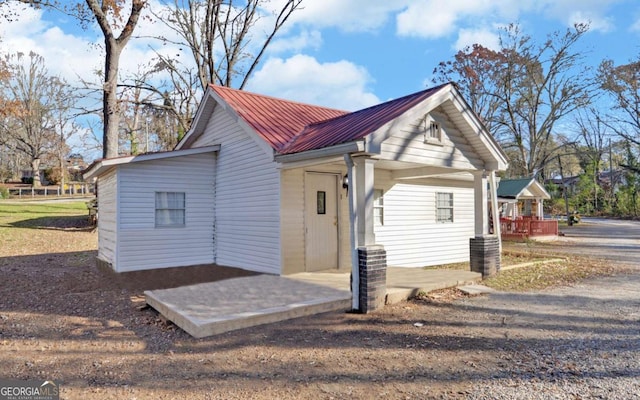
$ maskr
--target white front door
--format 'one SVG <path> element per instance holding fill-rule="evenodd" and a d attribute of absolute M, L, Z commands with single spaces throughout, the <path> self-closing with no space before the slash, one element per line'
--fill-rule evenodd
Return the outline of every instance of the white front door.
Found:
<path fill-rule="evenodd" d="M 338 194 L 337 190 L 338 176 L 333 174 L 307 173 L 305 177 L 305 211 L 306 251 L 306 271 L 315 271 L 338 268 Z"/>

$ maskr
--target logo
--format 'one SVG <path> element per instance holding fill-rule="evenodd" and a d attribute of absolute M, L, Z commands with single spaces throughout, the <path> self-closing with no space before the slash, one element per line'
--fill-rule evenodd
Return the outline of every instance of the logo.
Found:
<path fill-rule="evenodd" d="M 59 387 L 55 382 L 48 380 L 44 381 L 28 380 L 24 381 L 16 380 L 8 380 L 0 379 L 0 400 L 59 400 Z"/>

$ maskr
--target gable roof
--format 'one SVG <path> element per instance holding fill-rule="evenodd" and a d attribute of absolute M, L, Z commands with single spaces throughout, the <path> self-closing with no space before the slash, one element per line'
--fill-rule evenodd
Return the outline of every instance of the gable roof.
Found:
<path fill-rule="evenodd" d="M 245 130 L 251 131 L 253 137 L 267 152 L 274 152 L 277 159 L 282 162 L 288 157 L 309 158 L 329 152 L 341 153 L 376 149 L 365 147 L 368 136 L 381 131 L 384 126 L 415 110 L 428 102 L 433 102 L 426 107 L 430 109 L 445 101 L 453 105 L 448 108 L 453 112 L 459 112 L 466 127 L 465 134 L 477 151 L 481 150 L 493 169 L 505 170 L 508 163 L 506 155 L 478 118 L 472 111 L 453 83 L 446 83 L 441 85 L 357 111 L 351 112 L 290 101 L 220 86 L 210 85 L 199 108 L 191 128 L 176 147 L 176 149 L 189 148 L 204 132 L 209 118 L 216 107 L 221 107 L 235 117 Z"/>
<path fill-rule="evenodd" d="M 408 110 L 437 92 L 443 85 L 431 88 L 361 110 L 339 116 L 330 120 L 317 122 L 307 126 L 279 151 L 280 154 L 287 154 L 310 150 L 317 149 L 360 139 L 371 133 L 390 121 L 398 117 Z"/>
<path fill-rule="evenodd" d="M 549 194 L 539 182 L 532 178 L 521 178 L 517 179 L 504 179 L 500 180 L 497 190 L 497 197 L 512 199 L 518 199 L 521 197 L 525 197 L 530 198 L 534 197 L 546 199 L 550 198 Z"/>

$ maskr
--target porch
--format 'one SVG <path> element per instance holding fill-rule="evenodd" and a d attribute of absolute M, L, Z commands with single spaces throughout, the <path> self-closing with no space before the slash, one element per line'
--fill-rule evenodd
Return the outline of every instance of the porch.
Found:
<path fill-rule="evenodd" d="M 196 338 L 200 338 L 239 329 L 333 311 L 346 311 L 351 310 L 350 273 L 332 272 L 303 273 L 286 276 L 260 275 L 236 278 L 166 289 L 145 291 L 146 302 L 168 319 Z M 420 293 L 477 282 L 481 279 L 481 274 L 469 271 L 453 270 L 426 270 L 419 268 L 395 268 L 391 267 L 387 269 L 386 304 L 397 303 Z"/>

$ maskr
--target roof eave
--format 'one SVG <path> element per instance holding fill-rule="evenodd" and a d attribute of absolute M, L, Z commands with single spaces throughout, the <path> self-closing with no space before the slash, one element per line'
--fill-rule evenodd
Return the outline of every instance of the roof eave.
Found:
<path fill-rule="evenodd" d="M 217 145 L 211 145 L 213 146 L 200 147 L 191 149 L 177 150 L 172 151 L 155 153 L 107 159 L 99 160 L 95 162 L 83 173 L 83 177 L 86 181 L 104 174 L 109 170 L 117 166 L 131 163 L 149 161 L 184 156 L 219 151 L 221 146 Z"/>
<path fill-rule="evenodd" d="M 341 155 L 352 153 L 357 153 L 365 151 L 365 144 L 363 139 L 352 141 L 331 146 L 319 149 L 314 149 L 301 152 L 286 154 L 277 154 L 274 158 L 276 162 L 282 163 L 286 163 L 304 161 Z"/>

